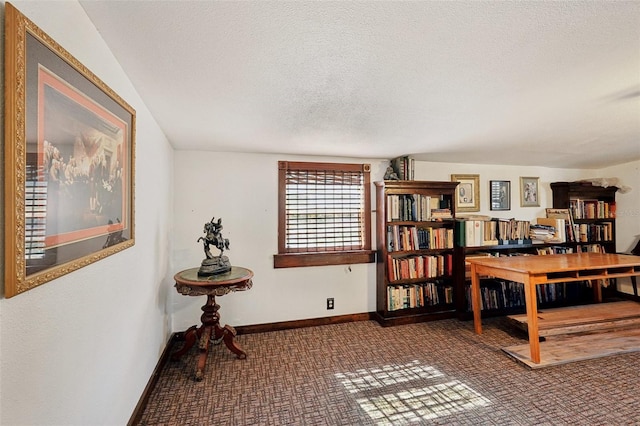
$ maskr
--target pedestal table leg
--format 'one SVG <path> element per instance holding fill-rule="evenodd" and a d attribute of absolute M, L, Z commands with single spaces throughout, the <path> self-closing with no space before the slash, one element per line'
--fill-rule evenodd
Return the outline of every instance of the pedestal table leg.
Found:
<path fill-rule="evenodd" d="M 218 340 L 222 339 L 228 349 L 235 353 L 238 359 L 245 359 L 247 355 L 235 341 L 236 332 L 234 328 L 228 325 L 221 327 L 219 323 L 220 315 L 218 312 L 220 305 L 216 304 L 214 295 L 207 295 L 207 302 L 202 308 L 203 313 L 201 317 L 202 324 L 201 331 L 198 335 L 200 339 L 199 344 L 199 348 L 200 352 L 196 368 L 195 375 L 196 380 L 202 380 L 206 363 L 210 342 L 212 340 Z"/>
<path fill-rule="evenodd" d="M 215 295 L 208 295 L 206 304 L 201 308 L 203 312 L 201 317 L 202 327 L 202 332 L 199 336 L 199 354 L 195 372 L 195 377 L 197 381 L 202 380 L 207 359 L 210 341 L 212 337 L 212 331 L 218 326 L 219 320 L 218 309 L 221 307 L 215 303 Z"/>
<path fill-rule="evenodd" d="M 175 361 L 177 360 L 189 351 L 189 350 L 194 344 L 197 339 L 201 334 L 201 330 L 195 325 L 187 330 L 184 335 L 185 342 L 181 348 L 172 354 L 171 359 Z"/>
<path fill-rule="evenodd" d="M 227 325 L 220 327 L 218 323 L 215 328 L 215 340 L 222 338 L 225 344 L 230 351 L 236 354 L 237 359 L 246 359 L 247 355 L 246 353 L 235 340 L 236 331 L 231 325 Z"/>

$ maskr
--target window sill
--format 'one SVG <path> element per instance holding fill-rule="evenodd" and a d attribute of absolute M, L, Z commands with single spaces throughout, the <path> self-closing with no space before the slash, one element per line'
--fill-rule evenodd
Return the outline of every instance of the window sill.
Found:
<path fill-rule="evenodd" d="M 300 253 L 278 254 L 274 255 L 274 268 L 304 267 L 313 266 L 340 265 L 346 264 L 369 263 L 374 263 L 376 252 L 373 250 L 359 250 L 357 251 L 334 252 L 326 253 Z"/>

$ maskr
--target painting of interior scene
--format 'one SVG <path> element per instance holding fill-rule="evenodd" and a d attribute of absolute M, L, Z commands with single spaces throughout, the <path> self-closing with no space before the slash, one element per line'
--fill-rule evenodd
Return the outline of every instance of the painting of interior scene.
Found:
<path fill-rule="evenodd" d="M 46 247 L 52 246 L 106 234 L 125 219 L 123 198 L 125 181 L 123 174 L 124 154 L 126 150 L 126 126 L 110 113 L 91 103 L 79 93 L 74 93 L 48 85 L 44 85 L 42 106 L 44 110 L 43 119 L 39 127 L 40 134 L 38 148 L 38 180 L 46 183 Z"/>

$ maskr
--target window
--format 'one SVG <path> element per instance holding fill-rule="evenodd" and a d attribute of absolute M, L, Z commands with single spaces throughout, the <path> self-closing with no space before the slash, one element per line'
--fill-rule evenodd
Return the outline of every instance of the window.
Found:
<path fill-rule="evenodd" d="M 278 254 L 274 256 L 274 267 L 279 268 L 286 267 L 365 263 L 374 262 L 374 253 L 371 249 L 370 180 L 370 164 L 317 163 L 309 162 L 288 162 L 280 161 L 279 166 L 279 197 Z"/>

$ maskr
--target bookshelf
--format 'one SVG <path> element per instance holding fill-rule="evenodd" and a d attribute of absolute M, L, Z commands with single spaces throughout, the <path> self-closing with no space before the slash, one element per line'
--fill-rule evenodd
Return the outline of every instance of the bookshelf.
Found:
<path fill-rule="evenodd" d="M 478 238 L 478 232 L 472 233 L 471 239 L 468 232 L 470 220 L 456 223 L 458 230 L 454 257 L 458 270 L 454 273 L 456 292 L 460 296 L 457 306 L 461 318 L 469 318 L 471 310 L 470 299 L 470 283 L 465 258 L 473 256 L 513 256 L 542 255 L 594 251 L 616 252 L 615 231 L 615 201 L 616 187 L 603 188 L 584 182 L 556 182 L 551 184 L 553 195 L 553 209 L 570 211 L 570 219 L 565 223 L 571 223 L 570 228 L 558 242 L 538 242 L 519 232 L 508 239 L 498 236 L 487 235 L 481 231 L 482 237 Z M 481 298 L 483 315 L 501 315 L 525 312 L 525 302 L 522 284 L 487 277 L 481 280 Z M 543 307 L 554 307 L 593 303 L 593 291 L 589 284 L 584 282 L 543 284 L 537 287 L 537 303 Z M 613 297 L 617 295 L 615 284 L 603 289 L 603 297 Z M 497 219 L 480 221 L 485 230 L 492 221 L 500 221 Z M 526 221 L 514 221 L 523 225 L 528 226 Z M 510 229 L 516 229 L 512 219 Z M 538 221 L 551 224 L 547 219 Z M 497 240 L 498 244 L 493 244 Z"/>
<path fill-rule="evenodd" d="M 457 306 L 460 319 L 471 319 L 470 270 L 464 259 L 471 257 L 483 256 L 481 257 L 531 256 L 570 253 L 575 252 L 575 247 L 568 243 L 535 243 L 530 240 L 525 240 L 520 242 L 490 246 L 464 246 L 456 245 L 454 257 L 460 260 L 460 272 L 455 275 L 457 292 L 462 295 Z M 481 299 L 483 316 L 492 316 L 507 315 L 525 312 L 524 284 L 511 281 L 489 277 L 481 279 Z M 581 282 L 544 284 L 536 287 L 538 305 L 542 307 L 558 307 L 589 303 L 593 302 L 593 290 Z"/>
<path fill-rule="evenodd" d="M 488 218 L 481 220 L 472 217 L 456 221 L 457 235 L 454 257 L 457 263 L 457 271 L 454 275 L 456 291 L 460 296 L 457 306 L 460 318 L 465 319 L 470 318 L 471 309 L 470 268 L 465 260 L 471 257 L 499 257 L 545 255 L 571 253 L 582 251 L 602 251 L 603 247 L 600 242 L 592 241 L 577 242 L 566 240 L 544 242 L 531 238 L 531 223 L 525 220 Z M 519 313 L 525 310 L 524 284 L 491 277 L 486 277 L 481 280 L 481 301 L 483 315 L 492 316 Z M 536 287 L 538 305 L 545 307 L 559 307 L 593 302 L 593 291 L 591 287 L 582 282 L 544 284 Z M 566 224 L 562 221 L 562 228 Z"/>
<path fill-rule="evenodd" d="M 594 186 L 589 182 L 555 182 L 550 184 L 553 194 L 553 208 L 569 209 L 573 218 L 574 226 L 575 244 L 578 249 L 587 249 L 589 245 L 600 244 L 607 253 L 616 253 L 615 222 L 616 203 L 615 198 L 618 188 Z"/>
<path fill-rule="evenodd" d="M 377 283 L 376 288 L 377 307 L 375 317 L 382 326 L 389 326 L 452 317 L 456 315 L 455 273 L 457 261 L 454 256 L 455 224 L 455 204 L 454 199 L 457 182 L 417 181 L 400 180 L 375 182 L 376 196 Z"/>
<path fill-rule="evenodd" d="M 614 186 L 608 187 L 596 186 L 589 182 L 581 182 L 555 182 L 550 184 L 553 195 L 553 208 L 569 209 L 573 222 L 574 246 L 576 251 L 594 251 L 599 249 L 608 253 L 616 253 L 616 193 L 618 188 Z M 609 287 L 603 288 L 603 297 L 614 297 L 618 295 L 615 279 L 612 279 Z"/>
<path fill-rule="evenodd" d="M 391 166 L 397 176 L 401 180 L 414 180 L 414 159 L 408 156 L 401 156 L 403 157 L 398 157 L 391 160 Z"/>

